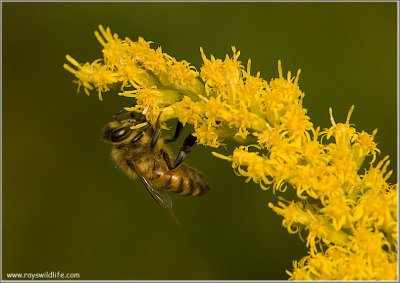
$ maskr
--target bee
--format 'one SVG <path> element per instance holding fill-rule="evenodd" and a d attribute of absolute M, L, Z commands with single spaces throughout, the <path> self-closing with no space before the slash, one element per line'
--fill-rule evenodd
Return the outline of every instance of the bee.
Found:
<path fill-rule="evenodd" d="M 197 196 L 206 193 L 209 189 L 206 179 L 203 173 L 194 168 L 187 166 L 183 162 L 190 152 L 196 141 L 196 137 L 190 134 L 185 139 L 173 164 L 170 159 L 174 156 L 166 145 L 167 144 L 176 140 L 184 127 L 178 121 L 174 136 L 170 139 L 165 139 L 161 138 L 160 112 L 154 128 L 148 124 L 140 129 L 131 129 L 131 127 L 146 122 L 145 116 L 142 115 L 138 120 L 131 117 L 127 119 L 109 122 L 102 130 L 102 141 L 112 144 L 111 156 L 116 165 L 131 178 L 139 177 L 147 190 L 153 198 L 165 211 L 174 222 L 180 224 L 172 209 L 172 202 L 168 192 L 177 193 L 183 195 Z"/>

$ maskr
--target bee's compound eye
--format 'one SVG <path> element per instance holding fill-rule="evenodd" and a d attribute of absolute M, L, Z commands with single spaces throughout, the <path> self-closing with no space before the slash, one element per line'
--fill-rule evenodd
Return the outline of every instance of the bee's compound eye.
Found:
<path fill-rule="evenodd" d="M 127 127 L 122 127 L 112 130 L 112 132 L 110 134 L 110 138 L 112 142 L 118 142 L 123 140 L 130 132 L 131 131 L 129 127 L 125 126 Z"/>

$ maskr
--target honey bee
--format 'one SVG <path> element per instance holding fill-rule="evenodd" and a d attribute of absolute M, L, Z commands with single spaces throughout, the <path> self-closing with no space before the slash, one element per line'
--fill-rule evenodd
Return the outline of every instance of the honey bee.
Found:
<path fill-rule="evenodd" d="M 172 209 L 172 202 L 168 192 L 177 193 L 183 195 L 197 196 L 203 194 L 209 190 L 209 186 L 203 173 L 182 163 L 190 152 L 196 141 L 196 137 L 190 134 L 186 138 L 173 164 L 170 159 L 173 155 L 166 145 L 167 143 L 175 141 L 183 129 L 182 123 L 178 122 L 174 136 L 170 139 L 165 139 L 161 138 L 160 113 L 154 128 L 147 124 L 147 125 L 139 129 L 132 129 L 130 127 L 146 122 L 145 115 L 136 120 L 132 117 L 126 119 L 109 122 L 102 130 L 102 140 L 113 145 L 111 152 L 112 159 L 119 168 L 129 176 L 133 178 L 139 177 L 147 190 L 153 198 L 165 211 L 174 222 L 180 224 Z"/>

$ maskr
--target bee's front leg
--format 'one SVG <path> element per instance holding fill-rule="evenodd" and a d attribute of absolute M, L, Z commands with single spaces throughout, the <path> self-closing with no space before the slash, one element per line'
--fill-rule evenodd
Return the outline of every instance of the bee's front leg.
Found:
<path fill-rule="evenodd" d="M 151 141 L 150 146 L 152 149 L 154 148 L 161 134 L 161 128 L 160 117 L 162 113 L 161 111 L 156 121 Z M 166 143 L 170 143 L 176 141 L 182 132 L 183 128 L 183 124 L 179 121 L 178 120 L 176 127 L 175 132 L 172 138 L 163 140 Z"/>
<path fill-rule="evenodd" d="M 176 127 L 175 132 L 172 138 L 166 139 L 163 141 L 166 143 L 170 143 L 176 141 L 177 139 L 180 135 L 183 129 L 183 125 L 182 123 L 178 121 Z"/>
<path fill-rule="evenodd" d="M 170 170 L 174 170 L 176 168 L 183 162 L 190 152 L 192 147 L 195 145 L 197 138 L 191 134 L 189 134 L 185 139 L 183 145 L 180 149 L 178 154 L 173 165 L 171 162 L 168 153 L 163 150 L 161 150 L 162 154 L 167 166 Z"/>

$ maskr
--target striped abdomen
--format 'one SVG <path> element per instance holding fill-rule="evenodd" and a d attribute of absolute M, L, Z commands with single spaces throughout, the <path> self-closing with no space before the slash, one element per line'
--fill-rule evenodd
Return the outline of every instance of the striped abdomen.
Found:
<path fill-rule="evenodd" d="M 178 194 L 195 196 L 200 195 L 208 191 L 209 189 L 208 185 L 207 185 L 205 176 L 200 172 L 193 168 L 189 167 L 183 163 L 179 167 L 172 171 L 165 166 L 161 165 L 157 160 L 155 160 L 151 172 L 147 173 L 150 179 L 151 179 L 156 183 L 158 187 L 170 192 L 178 193 Z"/>

